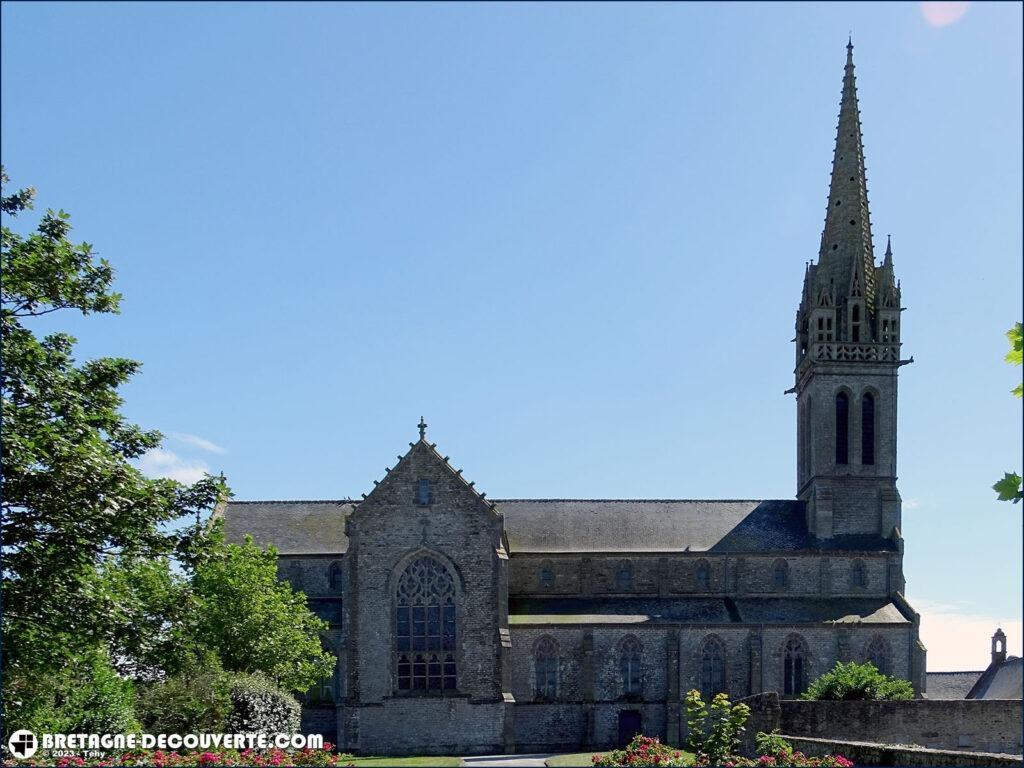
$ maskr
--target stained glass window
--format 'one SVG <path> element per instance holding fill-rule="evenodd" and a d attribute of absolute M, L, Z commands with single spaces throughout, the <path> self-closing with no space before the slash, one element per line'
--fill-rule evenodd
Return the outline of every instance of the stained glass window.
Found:
<path fill-rule="evenodd" d="M 442 563 L 431 557 L 421 557 L 409 564 L 399 581 L 396 596 L 395 650 L 397 658 L 397 677 L 399 690 L 439 692 L 456 690 L 456 590 L 451 574 Z"/>

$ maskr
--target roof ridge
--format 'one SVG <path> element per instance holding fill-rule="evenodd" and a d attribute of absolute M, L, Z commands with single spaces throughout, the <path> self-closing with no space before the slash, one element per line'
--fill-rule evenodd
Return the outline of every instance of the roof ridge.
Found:
<path fill-rule="evenodd" d="M 236 500 L 232 499 L 228 501 L 229 505 L 236 505 L 244 504 L 248 505 L 261 504 L 357 504 L 360 502 L 355 499 L 314 499 L 304 500 L 300 499 L 282 500 L 275 499 L 245 500 Z"/>
<path fill-rule="evenodd" d="M 731 503 L 750 503 L 772 501 L 792 502 L 799 501 L 798 499 L 732 499 L 710 498 L 494 498 L 495 503 L 510 502 L 582 502 L 605 503 L 625 503 L 629 502 L 644 503 L 685 503 L 700 502 Z"/>
<path fill-rule="evenodd" d="M 703 502 L 726 503 L 749 503 L 774 501 L 783 502 L 798 502 L 798 499 L 732 499 L 710 498 L 648 498 L 644 497 L 628 498 L 537 498 L 516 497 L 518 498 L 497 498 L 491 499 L 494 503 L 509 502 L 577 502 L 600 503 L 682 503 Z M 245 504 L 357 504 L 361 503 L 361 499 L 346 498 L 344 499 L 281 499 L 229 500 L 228 504 L 238 505 Z"/>

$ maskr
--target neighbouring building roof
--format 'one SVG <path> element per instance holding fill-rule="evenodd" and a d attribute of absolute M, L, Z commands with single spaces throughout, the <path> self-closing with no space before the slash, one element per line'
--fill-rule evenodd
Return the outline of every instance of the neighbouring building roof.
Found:
<path fill-rule="evenodd" d="M 965 697 L 969 699 L 996 699 L 1000 700 L 1013 699 L 1022 700 L 1022 672 L 1024 672 L 1024 662 L 1020 657 L 1010 656 L 1003 661 L 994 663 L 980 676 Z"/>
<path fill-rule="evenodd" d="M 807 532 L 804 502 L 793 500 L 623 500 L 511 499 L 494 501 L 502 515 L 511 553 L 642 552 L 694 552 L 727 553 L 794 551 L 825 548 L 842 551 L 888 551 L 896 548 L 895 542 L 876 536 L 839 537 L 821 545 Z M 259 544 L 274 544 L 282 554 L 344 553 L 347 549 L 343 518 L 359 503 L 351 500 L 333 501 L 303 501 L 229 502 L 222 512 L 229 540 L 241 540 L 247 532 Z"/>
<path fill-rule="evenodd" d="M 509 602 L 509 624 L 646 624 L 669 623 L 718 624 L 742 623 L 749 624 L 819 624 L 823 622 L 854 623 L 889 623 L 908 624 L 909 620 L 897 607 L 885 599 L 846 599 L 824 600 L 815 599 L 733 600 L 729 598 L 643 598 L 614 597 L 610 598 L 512 598 Z"/>
<path fill-rule="evenodd" d="M 968 693 L 982 675 L 984 671 L 951 671 L 947 672 L 926 672 L 926 698 L 936 700 L 954 700 L 965 699 Z"/>

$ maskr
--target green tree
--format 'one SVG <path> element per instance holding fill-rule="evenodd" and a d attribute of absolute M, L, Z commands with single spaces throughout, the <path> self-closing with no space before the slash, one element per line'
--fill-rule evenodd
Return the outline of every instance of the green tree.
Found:
<path fill-rule="evenodd" d="M 139 362 L 118 358 L 103 358 L 76 365 L 73 355 L 75 339 L 66 333 L 51 333 L 40 338 L 30 329 L 34 318 L 64 310 L 84 314 L 117 312 L 121 296 L 112 290 L 113 270 L 105 260 L 96 259 L 89 244 L 71 242 L 68 213 L 48 210 L 30 234 L 19 234 L 7 226 L 8 220 L 31 208 L 35 191 L 30 188 L 7 194 L 8 177 L 1 170 L 0 205 L 5 218 L 0 245 L 0 392 L 3 441 L 0 449 L 2 532 L 4 703 L 8 720 L 79 658 L 107 645 L 123 614 L 96 567 L 109 558 L 164 558 L 184 546 L 195 527 L 182 532 L 179 523 L 207 511 L 227 491 L 220 479 L 208 477 L 189 487 L 173 481 L 148 479 L 130 462 L 161 443 L 161 435 L 127 422 L 119 411 L 122 401 L 117 389 L 139 370 Z"/>
<path fill-rule="evenodd" d="M 998 500 L 1019 503 L 1024 496 L 1022 492 L 1022 478 L 1017 472 L 1005 472 L 1004 477 L 992 486 L 997 493 Z M 1024 358 L 1024 333 L 1022 333 L 1022 325 L 1019 321 L 1010 329 L 1006 333 L 1011 348 L 1005 357 L 1005 361 L 1012 365 L 1021 366 Z M 1024 383 L 1018 383 L 1011 392 L 1017 398 L 1024 396 Z"/>
<path fill-rule="evenodd" d="M 247 536 L 244 544 L 224 543 L 219 526 L 210 532 L 210 547 L 197 564 L 192 582 L 192 595 L 196 605 L 188 632 L 201 647 L 216 652 L 225 670 L 234 672 L 263 673 L 285 689 L 302 692 L 332 673 L 336 658 L 321 646 L 319 634 L 330 626 L 308 610 L 306 595 L 277 579 L 277 553 L 274 548 L 260 549 Z"/>
<path fill-rule="evenodd" d="M 17 719 L 6 720 L 18 728 L 26 728 L 39 732 L 76 733 L 126 733 L 140 731 L 134 712 L 135 696 L 133 683 L 120 676 L 111 664 L 108 656 L 103 650 L 92 650 L 79 655 L 76 662 L 48 675 L 46 686 L 42 688 L 14 714 Z"/>
<path fill-rule="evenodd" d="M 812 682 L 801 698 L 808 700 L 906 700 L 915 698 L 911 682 L 882 674 L 870 661 L 863 664 L 837 662 L 833 668 Z"/>
<path fill-rule="evenodd" d="M 194 655 L 184 664 L 181 671 L 160 680 L 140 686 L 135 710 L 145 730 L 150 733 L 210 733 L 223 732 L 226 720 L 231 710 L 232 676 L 223 670 L 216 654 L 207 652 Z"/>

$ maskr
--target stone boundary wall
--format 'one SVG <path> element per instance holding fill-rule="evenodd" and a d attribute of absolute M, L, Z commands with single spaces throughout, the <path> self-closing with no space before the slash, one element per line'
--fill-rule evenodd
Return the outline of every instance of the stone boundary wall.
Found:
<path fill-rule="evenodd" d="M 827 754 L 839 754 L 851 760 L 859 766 L 1023 766 L 1022 757 L 1014 755 L 951 750 L 940 750 L 907 746 L 890 746 L 874 743 L 812 738 L 788 735 L 782 735 L 794 748 L 809 756 L 823 756 Z"/>
<path fill-rule="evenodd" d="M 907 744 L 942 750 L 961 750 L 1021 755 L 1022 749 L 1022 700 L 922 700 L 905 701 L 781 701 L 779 728 L 782 732 L 799 736 L 825 739 L 890 744 Z"/>

